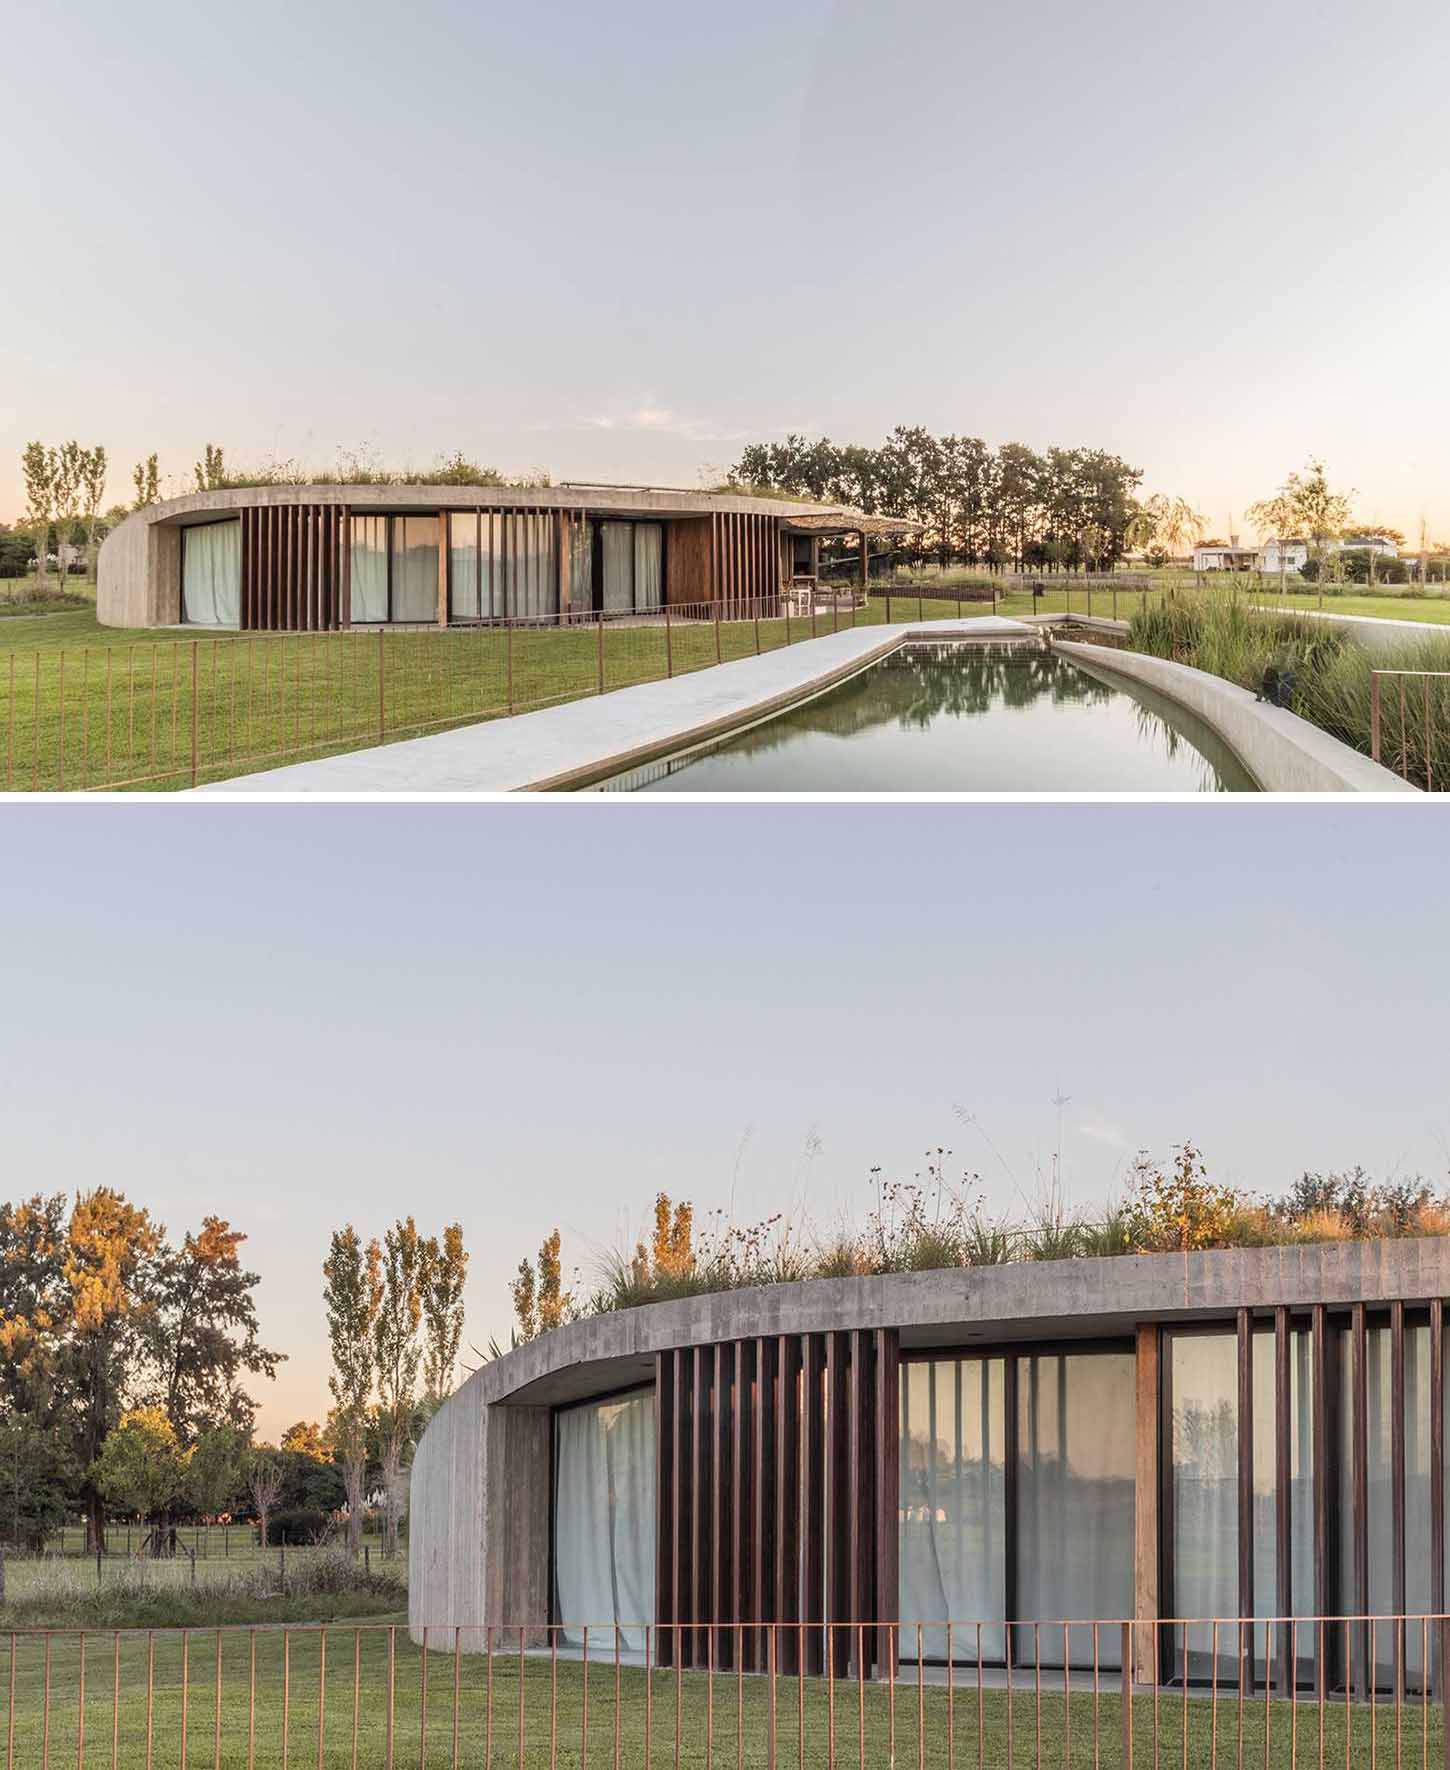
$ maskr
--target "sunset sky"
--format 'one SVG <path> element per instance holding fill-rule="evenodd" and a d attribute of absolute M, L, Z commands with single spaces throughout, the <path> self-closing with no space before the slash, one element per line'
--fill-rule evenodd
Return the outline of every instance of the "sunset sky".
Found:
<path fill-rule="evenodd" d="M 265 1340 L 289 1355 L 274 1385 L 256 1384 L 266 1433 L 327 1411 L 320 1268 L 330 1231 L 349 1218 L 367 1235 L 410 1211 L 426 1233 L 460 1219 L 472 1255 L 465 1341 L 477 1348 L 510 1330 L 508 1279 L 555 1225 L 587 1291 L 608 1251 L 632 1246 L 660 1189 L 746 1225 L 785 1210 L 829 1232 L 844 1211 L 859 1223 L 875 1201 L 871 1169 L 908 1181 L 938 1144 L 991 1214 L 1022 1221 L 1052 1175 L 1060 1127 L 1063 1193 L 1090 1211 L 1121 1190 L 1135 1152 L 1196 1140 L 1214 1177 L 1259 1194 L 1281 1194 L 1303 1170 L 1365 1166 L 1375 1178 L 1448 1179 L 1450 1116 L 1444 1085 L 1444 1008 L 1450 976 L 1441 900 L 1447 847 L 1441 814 L 1390 804 L 872 805 L 795 804 L 734 805 L 541 798 L 516 806 L 10 805 L 7 831 L 17 864 L 0 873 L 0 925 L 9 930 L 0 1070 L 8 1197 L 118 1186 L 179 1234 L 216 1211 L 247 1232 Z"/>
<path fill-rule="evenodd" d="M 721 11 L 630 0 L 615 6 L 494 7 L 421 0 L 403 15 L 372 0 L 200 9 L 165 0 L 124 8 L 77 0 L 64 8 L 20 7 L 7 24 L 6 225 L 11 248 L 0 314 L 0 519 L 21 514 L 18 452 L 30 438 L 105 443 L 113 464 L 110 499 L 128 498 L 131 463 L 157 450 L 166 491 L 182 490 L 205 441 L 221 442 L 235 468 L 287 459 L 330 468 L 343 450 L 420 469 L 453 449 L 505 470 L 692 485 L 752 440 L 793 430 L 873 443 L 899 422 L 1028 443 L 1103 446 L 1145 468 L 1145 488 L 1189 497 L 1221 534 L 1311 454 L 1322 456 L 1363 519 L 1450 541 L 1444 290 L 1450 286 L 1450 162 L 1444 120 L 1450 13 L 1439 0 L 1225 0 L 1211 12 L 1134 0 L 1001 6 L 952 0 L 746 0 Z"/>

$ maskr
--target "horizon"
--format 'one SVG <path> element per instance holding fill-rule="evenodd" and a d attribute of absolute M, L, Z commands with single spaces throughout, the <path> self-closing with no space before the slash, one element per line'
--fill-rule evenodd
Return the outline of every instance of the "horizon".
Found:
<path fill-rule="evenodd" d="M 184 486 L 205 442 L 221 443 L 236 470 L 289 459 L 324 468 L 346 450 L 421 470 L 454 448 L 503 472 L 688 485 L 734 462 L 743 443 L 795 432 L 872 445 L 900 422 L 1002 442 L 1103 448 L 1144 469 L 1143 490 L 1187 498 L 1217 535 L 1248 532 L 1242 512 L 1317 455 L 1362 522 L 1450 541 L 1450 500 L 1437 421 L 1450 387 L 1431 291 L 1450 273 L 1450 241 L 1424 223 L 1450 189 L 1433 96 L 1450 48 L 1450 21 L 1426 0 L 1399 0 L 1374 14 L 1292 0 L 1269 14 L 1233 0 L 1212 37 L 1119 0 L 1106 18 L 1055 5 L 1033 16 L 919 0 L 888 22 L 862 0 L 808 0 L 683 22 L 656 0 L 610 14 L 481 16 L 432 0 L 414 16 L 414 40 L 443 48 L 428 107 L 409 107 L 379 7 L 323 5 L 304 29 L 274 0 L 240 22 L 159 0 L 125 19 L 88 0 L 64 14 L 23 13 L 11 35 L 16 64 L 66 68 L 65 127 L 41 83 L 13 95 L 12 230 L 48 267 L 10 281 L 11 322 L 0 345 L 0 513 L 21 515 L 20 449 L 33 438 L 107 446 L 109 503 L 128 502 L 131 464 L 157 451 L 164 482 Z M 1243 38 L 1296 77 L 1266 82 L 1236 51 Z M 167 103 L 137 107 L 134 91 L 164 77 Z M 270 47 L 285 28 L 291 53 L 280 70 Z M 1344 217 L 1374 214 L 1368 245 Z"/>

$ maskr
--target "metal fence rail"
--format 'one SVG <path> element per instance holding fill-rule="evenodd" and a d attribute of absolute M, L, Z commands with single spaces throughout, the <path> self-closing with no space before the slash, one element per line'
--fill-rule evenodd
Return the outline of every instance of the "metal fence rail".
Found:
<path fill-rule="evenodd" d="M 700 1765 L 704 1770 L 809 1766 L 1074 1767 L 1262 1766 L 1447 1765 L 1442 1700 L 1447 1630 L 1442 1616 L 981 1623 L 719 1623 L 578 1627 L 432 1627 L 418 1646 L 396 1625 L 0 1632 L 4 1770 L 33 1765 L 188 1767 L 393 1766 L 547 1770 Z M 806 1671 L 813 1636 L 822 1647 L 820 1674 Z M 1145 1663 L 1160 1673 L 1151 1685 L 1133 1681 Z"/>

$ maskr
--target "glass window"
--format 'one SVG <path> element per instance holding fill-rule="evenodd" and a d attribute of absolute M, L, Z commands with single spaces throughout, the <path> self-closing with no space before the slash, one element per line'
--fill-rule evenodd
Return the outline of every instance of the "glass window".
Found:
<path fill-rule="evenodd" d="M 567 1640 L 578 1644 L 587 1625 L 601 1652 L 612 1652 L 617 1624 L 622 1648 L 635 1652 L 644 1649 L 643 1626 L 654 1622 L 655 1562 L 655 1448 L 654 1391 L 648 1388 L 606 1401 L 558 1410 L 555 1416 L 555 1482 L 554 1505 L 555 1614 Z"/>
<path fill-rule="evenodd" d="M 1126 1352 L 1021 1357 L 1018 1362 L 1018 1618 L 1052 1622 L 1074 1618 L 1123 1619 L 1133 1615 L 1136 1451 L 1135 1357 Z M 1067 1644 L 1061 1628 L 1047 1628 L 1035 1643 L 1030 1628 L 1017 1631 L 1013 1657 L 1032 1664 L 1039 1646 L 1043 1666 L 1062 1666 L 1067 1645 L 1073 1665 L 1093 1664 L 1093 1630 L 1074 1629 Z M 1111 1628 L 1098 1631 L 1098 1664 L 1105 1668 L 1121 1666 L 1121 1631 Z"/>
<path fill-rule="evenodd" d="M 603 608 L 607 611 L 623 612 L 634 609 L 634 554 L 633 525 L 625 522 L 605 522 L 601 524 L 603 571 Z"/>
<path fill-rule="evenodd" d="M 1405 1378 L 1405 1469 L 1406 1615 L 1424 1617 L 1431 1611 L 1430 1450 L 1430 1331 L 1428 1322 L 1406 1325 L 1404 1336 Z M 1406 1675 L 1413 1686 L 1421 1683 L 1424 1669 L 1426 1633 L 1421 1622 L 1410 1622 L 1406 1628 Z M 1434 1631 L 1430 1630 L 1430 1644 L 1434 1652 Z"/>
<path fill-rule="evenodd" d="M 451 620 L 460 621 L 478 620 L 482 614 L 479 533 L 480 526 L 478 512 L 449 514 L 449 611 Z"/>
<path fill-rule="evenodd" d="M 634 525 L 634 606 L 636 610 L 645 611 L 659 609 L 662 601 L 663 530 L 661 525 L 653 523 L 639 523 Z"/>
<path fill-rule="evenodd" d="M 388 617 L 388 518 L 384 516 L 355 516 L 351 524 L 350 597 L 351 620 L 354 625 L 366 625 L 386 622 Z"/>
<path fill-rule="evenodd" d="M 1390 1334 L 1387 1326 L 1369 1326 L 1366 1331 L 1367 1523 L 1369 1590 L 1363 1601 L 1356 1587 L 1353 1490 L 1355 1432 L 1353 1332 L 1347 1327 L 1339 1335 L 1340 1614 L 1389 1614 L 1393 1608 L 1393 1530 L 1391 1484 L 1391 1417 Z M 1393 1629 L 1379 1626 L 1374 1644 L 1377 1683 L 1393 1675 Z M 1353 1642 L 1358 1680 L 1359 1657 L 1369 1649 L 1367 1626 Z"/>
<path fill-rule="evenodd" d="M 558 613 L 558 577 L 553 545 L 553 520 L 551 514 L 526 512 L 505 514 L 498 519 L 501 575 L 505 588 L 505 606 L 496 611 L 517 620 L 543 619 Z"/>
<path fill-rule="evenodd" d="M 438 616 L 438 568 L 439 520 L 437 516 L 410 516 L 392 517 L 392 560 L 391 619 L 396 623 L 436 623 Z"/>
<path fill-rule="evenodd" d="M 594 604 L 593 554 L 594 526 L 587 518 L 575 519 L 571 527 L 571 544 L 569 601 L 571 610 L 580 611 L 593 610 Z"/>
<path fill-rule="evenodd" d="M 241 519 L 185 528 L 182 532 L 182 618 L 188 624 L 234 628 L 240 626 L 241 562 Z"/>
<path fill-rule="evenodd" d="M 944 1659 L 948 1650 L 943 1622 L 990 1624 L 981 1631 L 983 1656 L 999 1661 L 1005 1656 L 1006 1559 L 1004 1359 L 990 1357 L 906 1362 L 901 1369 L 899 1578 L 902 1658 L 916 1658 L 917 1624 L 936 1624 L 922 1630 L 922 1654 L 929 1659 Z M 976 1629 L 968 1626 L 955 1634 L 952 1653 L 961 1660 L 976 1657 Z"/>
<path fill-rule="evenodd" d="M 1238 1616 L 1237 1389 L 1236 1334 L 1176 1334 L 1171 1337 L 1171 1405 L 1173 1610 L 1185 1618 Z M 1188 1671 L 1191 1679 L 1207 1678 L 1212 1666 L 1212 1630 L 1207 1624 L 1188 1625 Z M 1234 1671 L 1233 1630 L 1219 1630 L 1218 1676 L 1227 1677 Z M 1174 1644 L 1174 1675 L 1181 1675 L 1184 1645 L 1181 1629 Z"/>

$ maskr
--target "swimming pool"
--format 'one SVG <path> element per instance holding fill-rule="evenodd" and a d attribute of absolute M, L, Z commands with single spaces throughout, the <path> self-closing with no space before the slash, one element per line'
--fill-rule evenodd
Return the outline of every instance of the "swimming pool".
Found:
<path fill-rule="evenodd" d="M 599 783 L 602 790 L 658 792 L 1239 792 L 1260 790 L 1232 749 L 1197 717 L 1144 687 L 1065 659 L 1042 645 L 974 642 L 907 643 L 847 679 L 754 725 Z"/>

